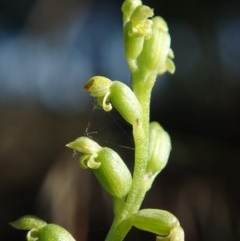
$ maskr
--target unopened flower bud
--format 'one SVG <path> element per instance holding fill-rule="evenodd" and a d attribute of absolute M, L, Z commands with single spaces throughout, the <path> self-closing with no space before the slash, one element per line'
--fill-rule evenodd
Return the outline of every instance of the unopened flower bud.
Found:
<path fill-rule="evenodd" d="M 169 156 L 171 149 L 171 143 L 170 138 L 167 132 L 156 122 L 151 122 L 149 126 L 149 153 L 147 167 L 146 172 L 147 174 L 152 176 L 158 174 L 166 165 L 168 161 Z"/>
<path fill-rule="evenodd" d="M 151 20 L 153 21 L 152 29 L 152 33 L 150 37 L 146 39 L 145 40 L 142 52 L 141 53 L 137 60 L 138 66 L 142 66 L 140 67 L 146 70 L 144 71 L 155 71 L 157 74 L 161 66 L 165 66 L 166 61 L 168 54 L 170 46 L 170 37 L 169 33 L 165 31 L 166 27 L 163 23 L 163 19 L 159 17 L 155 17 Z"/>
<path fill-rule="evenodd" d="M 99 152 L 96 158 L 95 158 L 97 162 L 101 163 L 100 164 L 99 168 L 95 169 L 93 169 L 93 171 L 97 178 L 99 182 L 106 191 L 113 196 L 118 198 L 122 198 L 126 196 L 128 193 L 131 187 L 132 183 L 132 176 L 128 168 L 124 162 L 121 158 L 116 152 L 109 148 L 105 147 L 103 147 Z"/>

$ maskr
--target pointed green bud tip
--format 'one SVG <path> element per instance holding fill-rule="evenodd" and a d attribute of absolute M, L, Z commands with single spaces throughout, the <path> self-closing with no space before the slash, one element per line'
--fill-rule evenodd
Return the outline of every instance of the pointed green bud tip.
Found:
<path fill-rule="evenodd" d="M 99 144 L 88 137 L 84 136 L 82 136 L 67 144 L 66 146 L 79 152 L 83 154 L 94 154 L 98 152 L 101 148 L 101 146 Z"/>
<path fill-rule="evenodd" d="M 46 222 L 37 217 L 30 215 L 26 215 L 22 217 L 15 221 L 10 223 L 11 226 L 17 229 L 26 230 L 37 229 L 41 228 L 47 224 Z"/>
<path fill-rule="evenodd" d="M 111 85 L 112 81 L 109 79 L 105 77 L 101 76 L 92 76 L 94 77 L 90 78 L 84 87 L 84 89 L 88 91 L 92 96 L 97 97 L 102 97 L 106 95 L 109 90 L 109 88 Z"/>

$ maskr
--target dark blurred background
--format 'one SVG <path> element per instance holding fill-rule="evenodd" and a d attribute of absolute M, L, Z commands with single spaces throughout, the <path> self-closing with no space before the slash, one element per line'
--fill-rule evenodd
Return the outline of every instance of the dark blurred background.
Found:
<path fill-rule="evenodd" d="M 112 215 L 109 197 L 101 190 L 90 172 L 80 170 L 71 151 L 65 149 L 65 144 L 82 134 L 88 134 L 101 143 L 117 149 L 125 159 L 132 159 L 132 150 L 131 129 L 115 114 L 107 114 L 98 109 L 90 96 L 81 89 L 91 75 L 102 75 L 129 83 L 130 76 L 124 57 L 122 42 L 122 28 L 120 7 L 123 1 L 97 0 L 0 0 L 0 194 L 0 240 L 24 240 L 25 233 L 14 230 L 7 224 L 20 216 L 29 213 L 38 215 L 50 222 L 57 222 L 68 228 L 78 240 L 103 240 L 111 222 Z M 240 110 L 240 2 L 231 0 L 210 1 L 165 1 L 149 0 L 143 2 L 154 8 L 155 13 L 164 17 L 169 25 L 175 57 L 176 73 L 172 76 L 167 74 L 159 78 L 153 93 L 151 119 L 159 121 L 171 135 L 173 148 L 168 166 L 158 178 L 142 206 L 146 207 L 167 209 L 177 216 L 185 230 L 187 241 L 232 241 L 240 240 L 240 192 L 239 188 L 240 148 Z M 154 235 L 132 229 L 126 240 L 154 240 Z"/>

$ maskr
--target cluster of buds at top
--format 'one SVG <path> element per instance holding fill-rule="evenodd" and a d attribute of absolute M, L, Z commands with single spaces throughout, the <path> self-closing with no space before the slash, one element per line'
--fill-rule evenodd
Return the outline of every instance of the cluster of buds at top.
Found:
<path fill-rule="evenodd" d="M 82 136 L 71 142 L 66 146 L 75 150 L 81 154 L 79 159 L 80 163 L 83 168 L 91 168 L 99 182 L 102 186 L 108 193 L 114 197 L 119 198 L 124 198 L 128 193 L 131 187 L 132 183 L 132 176 L 128 168 L 124 162 L 118 154 L 113 150 L 107 147 L 102 147 L 97 143 L 89 138 L 84 136 Z"/>
<path fill-rule="evenodd" d="M 126 0 L 122 7 L 123 15 L 124 33 L 124 37 L 125 53 L 131 72 L 133 73 L 137 71 L 144 71 L 145 75 L 154 73 L 155 74 L 162 74 L 167 71 L 173 74 L 175 70 L 175 66 L 172 60 L 174 56 L 172 49 L 170 48 L 170 44 L 171 40 L 168 31 L 168 27 L 166 23 L 163 18 L 159 17 L 153 17 L 154 15 L 153 10 L 147 6 L 142 4 L 141 0 Z"/>

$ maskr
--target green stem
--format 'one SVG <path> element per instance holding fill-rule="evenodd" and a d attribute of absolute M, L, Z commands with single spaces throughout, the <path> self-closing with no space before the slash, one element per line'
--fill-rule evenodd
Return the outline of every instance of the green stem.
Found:
<path fill-rule="evenodd" d="M 132 84 L 133 90 L 137 97 L 141 105 L 142 109 L 142 120 L 138 120 L 133 126 L 133 136 L 135 144 L 135 162 L 133 174 L 133 181 L 132 186 L 125 203 L 122 208 L 115 217 L 114 221 L 108 234 L 106 241 L 122 241 L 131 228 L 131 222 L 127 220 L 132 214 L 138 211 L 145 196 L 147 190 L 147 186 L 145 184 L 144 176 L 148 158 L 148 150 L 149 142 L 148 138 L 149 134 L 149 124 L 150 102 L 151 92 L 154 80 L 152 81 L 141 81 L 138 75 L 135 79 L 133 75 Z"/>

